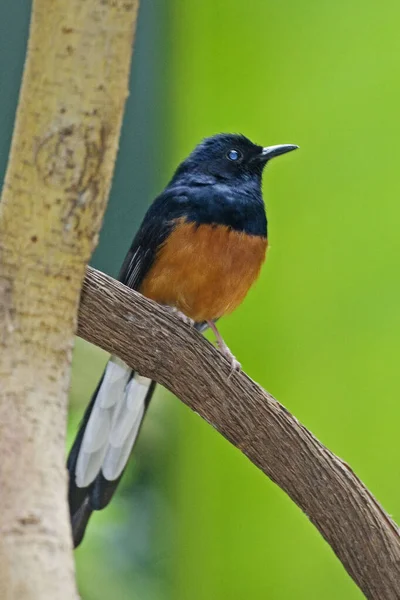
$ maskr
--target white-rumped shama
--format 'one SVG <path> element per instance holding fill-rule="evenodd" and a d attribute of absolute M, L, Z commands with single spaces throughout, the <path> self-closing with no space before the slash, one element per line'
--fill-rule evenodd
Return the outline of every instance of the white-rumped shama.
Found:
<path fill-rule="evenodd" d="M 261 186 L 263 169 L 270 159 L 296 149 L 296 145 L 258 146 L 242 135 L 219 134 L 201 142 L 179 166 L 168 185 L 149 208 L 121 268 L 119 280 L 127 286 L 193 320 L 199 331 L 209 326 L 216 332 L 219 348 L 232 361 L 234 368 L 237 364 L 214 324 L 220 317 L 231 312 L 241 303 L 260 272 L 267 250 L 267 221 Z M 135 373 L 117 357 L 111 357 L 87 409 L 68 459 L 70 512 L 75 547 L 81 542 L 92 510 L 100 510 L 108 504 L 122 476 L 155 387 L 155 383 Z"/>

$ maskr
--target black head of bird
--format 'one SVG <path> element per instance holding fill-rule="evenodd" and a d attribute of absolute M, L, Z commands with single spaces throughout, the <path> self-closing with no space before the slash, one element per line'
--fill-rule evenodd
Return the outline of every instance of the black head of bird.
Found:
<path fill-rule="evenodd" d="M 267 163 L 273 158 L 297 149 L 298 145 L 287 144 L 264 147 L 253 143 L 245 136 L 238 134 L 220 134 L 204 139 L 180 165 L 175 174 L 174 179 L 184 174 L 195 176 L 199 179 L 203 175 L 205 181 L 215 178 L 215 180 L 228 181 L 250 178 L 260 178 Z"/>

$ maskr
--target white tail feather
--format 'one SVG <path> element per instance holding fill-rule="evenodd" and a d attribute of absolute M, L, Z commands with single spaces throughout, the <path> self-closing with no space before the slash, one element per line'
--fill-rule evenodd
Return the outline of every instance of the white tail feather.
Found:
<path fill-rule="evenodd" d="M 112 411 L 109 409 L 102 409 L 96 403 L 93 408 L 91 416 L 87 424 L 83 442 L 81 448 L 87 453 L 94 453 L 107 443 L 110 431 Z"/>
<path fill-rule="evenodd" d="M 91 484 L 99 473 L 107 448 L 106 444 L 96 452 L 91 453 L 80 450 L 76 470 L 76 476 L 75 480 L 78 487 L 86 487 Z"/>
<path fill-rule="evenodd" d="M 125 466 L 138 433 L 145 410 L 145 400 L 151 381 L 136 374 L 128 384 L 131 373 L 131 369 L 116 357 L 112 357 L 107 365 L 103 380 L 85 430 L 76 465 L 75 479 L 77 487 L 86 487 L 92 483 L 101 470 L 105 478 L 111 481 L 118 478 Z"/>
<path fill-rule="evenodd" d="M 131 374 L 131 369 L 122 361 L 115 357 L 112 357 L 107 365 L 103 381 L 96 400 L 96 404 L 98 403 L 101 408 L 109 408 L 115 405 L 115 404 L 124 392 L 127 383 Z"/>
<path fill-rule="evenodd" d="M 137 414 L 136 419 L 132 425 L 131 431 L 129 432 L 123 445 L 117 447 L 110 444 L 103 462 L 102 471 L 105 478 L 110 481 L 117 479 L 122 472 L 127 462 L 138 433 L 143 416 L 145 407 L 143 403 L 140 410 Z"/>
<path fill-rule="evenodd" d="M 144 408 L 144 401 L 149 388 L 149 380 L 136 375 L 129 383 L 126 389 L 124 401 L 116 409 L 114 413 L 109 440 L 111 445 L 116 448 L 122 447 L 127 437 L 131 432 L 133 425 L 138 419 L 143 417 L 142 408 Z M 144 379 L 145 382 L 139 381 Z"/>

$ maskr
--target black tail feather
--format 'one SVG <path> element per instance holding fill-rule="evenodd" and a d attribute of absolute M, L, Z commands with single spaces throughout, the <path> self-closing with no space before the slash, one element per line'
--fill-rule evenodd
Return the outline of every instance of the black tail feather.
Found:
<path fill-rule="evenodd" d="M 71 520 L 87 498 L 90 487 L 80 488 L 75 484 L 75 471 L 79 452 L 83 438 L 86 426 L 90 417 L 96 398 L 104 377 L 104 372 L 93 394 L 90 402 L 86 409 L 83 417 L 79 426 L 79 430 L 69 454 L 67 461 L 67 467 L 69 474 L 69 481 L 68 498 Z"/>
<path fill-rule="evenodd" d="M 77 548 L 79 546 L 83 539 L 88 522 L 93 511 L 92 507 L 90 506 L 90 502 L 89 497 L 86 497 L 84 501 L 79 508 L 74 514 L 71 518 L 71 524 L 73 536 L 73 540 L 74 548 Z"/>

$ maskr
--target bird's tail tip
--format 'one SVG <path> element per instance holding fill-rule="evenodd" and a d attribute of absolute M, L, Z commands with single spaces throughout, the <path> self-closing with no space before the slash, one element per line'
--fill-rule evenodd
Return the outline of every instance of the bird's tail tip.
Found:
<path fill-rule="evenodd" d="M 73 545 L 75 549 L 79 546 L 83 539 L 88 522 L 93 511 L 91 506 L 89 497 L 87 497 L 80 507 L 71 518 L 72 535 L 73 539 Z"/>

